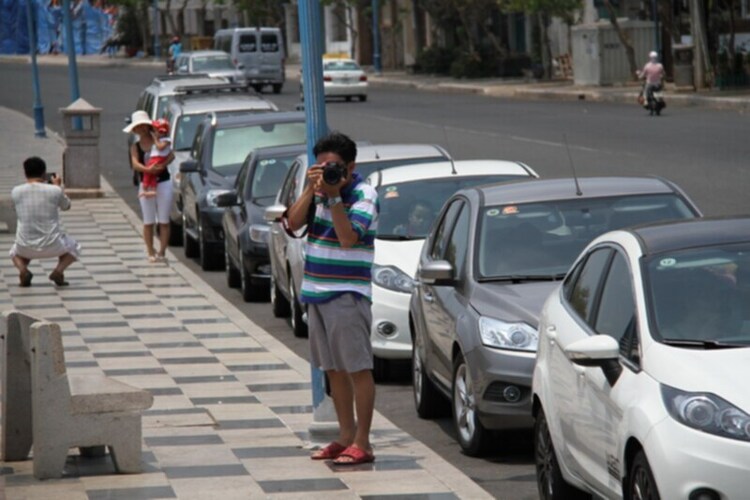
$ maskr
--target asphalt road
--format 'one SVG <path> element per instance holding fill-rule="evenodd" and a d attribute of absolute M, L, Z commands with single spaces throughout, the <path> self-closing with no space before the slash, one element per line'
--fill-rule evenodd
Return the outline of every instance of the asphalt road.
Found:
<path fill-rule="evenodd" d="M 519 160 L 531 165 L 542 177 L 569 177 L 574 167 L 578 175 L 659 175 L 674 181 L 684 189 L 708 215 L 746 213 L 744 194 L 750 175 L 746 167 L 750 151 L 747 135 L 747 116 L 729 111 L 669 107 L 660 118 L 649 118 L 639 106 L 588 102 L 527 102 L 472 95 L 424 92 L 373 87 L 367 103 L 331 101 L 327 107 L 329 125 L 358 139 L 379 142 L 429 142 L 444 145 L 457 159 L 496 158 Z M 459 450 L 449 419 L 419 421 L 414 411 L 407 365 L 400 367 L 399 378 L 378 386 L 377 410 L 448 460 L 497 498 L 516 500 L 537 499 L 530 434 L 500 435 L 494 452 L 481 459 L 465 457 Z M 127 163 L 126 137 L 121 131 L 124 117 L 132 113 L 139 93 L 158 72 L 156 68 L 79 67 L 81 95 L 93 105 L 102 108 L 101 173 L 137 213 L 138 204 Z M 194 262 L 188 262 L 215 290 L 301 356 L 307 356 L 307 341 L 294 338 L 286 322 L 273 317 L 267 304 L 244 304 L 237 291 L 226 289 L 223 272 L 203 273 Z M 62 132 L 60 109 L 71 102 L 67 69 L 60 66 L 44 66 L 40 67 L 42 95 L 47 127 Z M 0 105 L 32 115 L 32 95 L 29 65 L 0 63 Z M 268 95 L 281 109 L 292 110 L 298 101 L 298 83 L 290 80 L 281 96 Z M 49 167 L 59 172 L 59 164 Z"/>

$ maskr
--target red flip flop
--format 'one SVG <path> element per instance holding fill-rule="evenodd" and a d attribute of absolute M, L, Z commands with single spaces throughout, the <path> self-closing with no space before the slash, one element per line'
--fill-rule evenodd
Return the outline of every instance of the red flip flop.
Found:
<path fill-rule="evenodd" d="M 374 462 L 375 458 L 374 454 L 354 446 L 350 446 L 342 451 L 333 462 L 336 465 L 356 465 Z"/>
<path fill-rule="evenodd" d="M 310 458 L 314 460 L 319 460 L 336 459 L 343 452 L 348 448 L 334 441 L 322 448 L 315 452 Z"/>

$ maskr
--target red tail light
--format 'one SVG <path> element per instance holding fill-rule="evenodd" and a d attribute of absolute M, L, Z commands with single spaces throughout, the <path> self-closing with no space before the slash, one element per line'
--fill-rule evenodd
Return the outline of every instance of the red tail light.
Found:
<path fill-rule="evenodd" d="M 327 82 L 331 82 L 332 81 L 332 77 L 328 76 L 324 76 L 323 80 Z"/>
<path fill-rule="evenodd" d="M 362 75 L 361 77 L 360 75 L 359 81 L 363 82 L 367 81 L 367 77 L 366 75 Z"/>
<path fill-rule="evenodd" d="M 239 65 L 238 64 L 238 61 L 235 57 L 233 60 L 234 67 L 235 66 Z"/>

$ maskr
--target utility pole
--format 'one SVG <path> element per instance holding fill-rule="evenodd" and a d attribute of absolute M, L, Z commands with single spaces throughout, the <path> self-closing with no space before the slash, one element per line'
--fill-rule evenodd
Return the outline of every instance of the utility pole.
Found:
<path fill-rule="evenodd" d="M 308 164 L 312 165 L 317 162 L 313 152 L 314 144 L 328 132 L 325 104 L 322 61 L 323 49 L 323 36 L 321 18 L 321 8 L 319 0 L 298 0 L 299 17 L 300 43 L 302 51 L 302 72 L 304 107 L 306 120 L 306 135 Z M 332 401 L 325 393 L 325 374 L 317 367 L 311 364 L 311 379 L 313 406 L 313 420 L 308 431 L 312 440 L 337 433 L 338 427 Z"/>
<path fill-rule="evenodd" d="M 372 14 L 373 46 L 373 63 L 375 71 L 378 75 L 382 73 L 382 67 L 380 45 L 380 25 L 379 0 L 372 0 Z"/>
<path fill-rule="evenodd" d="M 37 61 L 37 28 L 35 7 L 32 0 L 26 0 L 27 12 L 27 18 L 29 33 L 29 47 L 31 58 L 32 74 L 33 100 L 33 109 L 35 128 L 35 136 L 41 138 L 46 137 L 43 107 L 41 99 L 40 82 Z"/>
<path fill-rule="evenodd" d="M 80 98 L 78 73 L 77 68 L 75 42 L 73 34 L 72 17 L 71 15 L 70 0 L 63 0 L 63 20 L 65 35 L 65 45 L 68 55 L 68 68 L 70 85 L 71 99 L 71 104 Z M 82 124 L 80 117 L 76 117 L 73 122 L 75 130 L 81 130 Z"/>
<path fill-rule="evenodd" d="M 154 39 L 153 43 L 154 47 L 154 56 L 159 59 L 161 55 L 161 50 L 159 34 L 159 15 L 158 0 L 153 0 L 154 17 L 153 22 L 153 35 Z"/>
<path fill-rule="evenodd" d="M 705 49 L 705 36 L 703 20 L 703 5 L 701 0 L 690 0 L 691 29 L 693 41 L 693 55 L 694 84 L 696 89 L 702 89 L 706 87 L 706 74 L 705 72 L 707 60 L 707 53 Z"/>

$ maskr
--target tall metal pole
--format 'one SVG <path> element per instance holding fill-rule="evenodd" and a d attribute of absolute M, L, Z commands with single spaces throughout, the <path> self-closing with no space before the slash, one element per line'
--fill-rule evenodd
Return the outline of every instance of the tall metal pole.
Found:
<path fill-rule="evenodd" d="M 153 20 L 154 54 L 157 59 L 161 56 L 161 50 L 159 34 L 159 17 L 158 0 L 153 0 L 154 18 Z"/>
<path fill-rule="evenodd" d="M 375 72 L 379 75 L 382 71 L 382 68 L 380 46 L 380 27 L 379 0 L 372 0 L 372 14 L 373 46 L 373 63 Z"/>
<path fill-rule="evenodd" d="M 322 60 L 323 50 L 323 35 L 321 19 L 321 8 L 319 0 L 298 0 L 299 24 L 302 66 L 303 95 L 305 106 L 307 152 L 309 165 L 316 164 L 316 159 L 313 152 L 314 144 L 328 132 L 324 92 Z M 311 437 L 317 434 L 330 434 L 338 429 L 331 400 L 326 396 L 324 384 L 324 374 L 318 367 L 311 365 L 311 377 L 313 408 L 313 421 L 309 430 Z"/>
<path fill-rule="evenodd" d="M 660 59 L 664 60 L 663 59 L 661 52 L 660 35 L 659 31 L 660 29 L 659 24 L 658 11 L 657 4 L 658 0 L 652 0 L 652 15 L 654 22 L 654 34 L 655 40 L 654 45 L 654 49 L 659 55 Z"/>
<path fill-rule="evenodd" d="M 32 70 L 33 104 L 33 109 L 35 128 L 35 136 L 42 138 L 46 137 L 43 107 L 41 100 L 40 84 L 37 61 L 37 43 L 36 16 L 34 0 L 26 0 L 27 10 L 27 18 L 29 34 L 29 40 Z"/>
<path fill-rule="evenodd" d="M 70 0 L 63 0 L 63 21 L 65 33 L 65 45 L 68 55 L 68 67 L 70 86 L 71 104 L 80 98 L 78 73 L 77 68 L 75 42 L 73 32 L 72 19 L 70 5 Z M 75 130 L 79 130 L 83 127 L 80 117 L 75 117 L 73 123 Z"/>

